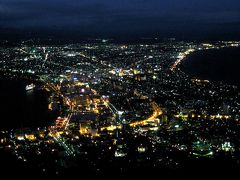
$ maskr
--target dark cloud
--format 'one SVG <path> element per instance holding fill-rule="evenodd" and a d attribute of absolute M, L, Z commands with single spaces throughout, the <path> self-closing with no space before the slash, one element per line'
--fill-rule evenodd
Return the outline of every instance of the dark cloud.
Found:
<path fill-rule="evenodd" d="M 215 25 L 218 29 L 220 25 L 224 27 L 224 24 L 231 24 L 231 27 L 240 27 L 238 26 L 240 19 L 240 4 L 239 0 L 200 0 L 120 0 L 36 0 L 0 0 L 0 28 L 11 28 L 24 30 L 41 29 L 52 31 L 57 29 L 61 31 L 73 29 L 79 33 L 88 32 L 89 34 L 97 32 L 112 33 L 141 31 L 141 32 L 182 31 L 183 27 L 194 30 L 204 26 L 204 27 L 211 26 L 213 30 Z"/>

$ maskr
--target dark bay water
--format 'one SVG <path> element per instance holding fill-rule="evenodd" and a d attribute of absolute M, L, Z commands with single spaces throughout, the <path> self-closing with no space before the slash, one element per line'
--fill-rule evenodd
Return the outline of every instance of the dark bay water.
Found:
<path fill-rule="evenodd" d="M 0 128 L 16 128 L 35 127 L 44 126 L 48 124 L 52 121 L 53 117 L 52 113 L 48 111 L 48 95 L 46 92 L 38 90 L 30 91 L 26 91 L 24 86 L 28 83 L 21 80 L 16 80 L 0 79 Z"/>
<path fill-rule="evenodd" d="M 193 77 L 199 78 L 202 79 L 207 79 L 217 81 L 221 81 L 226 83 L 229 84 L 240 86 L 240 48 L 224 48 L 222 49 L 198 51 L 190 55 L 183 61 L 181 69 L 188 74 Z"/>

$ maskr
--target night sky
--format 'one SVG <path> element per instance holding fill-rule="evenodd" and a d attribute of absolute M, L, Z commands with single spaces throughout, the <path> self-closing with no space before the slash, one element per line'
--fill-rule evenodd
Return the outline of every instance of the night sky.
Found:
<path fill-rule="evenodd" d="M 240 0 L 0 0 L 0 26 L 1 38 L 11 36 L 33 34 L 36 36 L 45 35 L 59 35 L 76 37 L 85 36 L 129 36 L 133 35 L 138 36 L 144 36 L 167 35 L 172 36 L 177 35 L 186 36 L 223 35 L 230 35 L 236 38 L 240 36 Z"/>

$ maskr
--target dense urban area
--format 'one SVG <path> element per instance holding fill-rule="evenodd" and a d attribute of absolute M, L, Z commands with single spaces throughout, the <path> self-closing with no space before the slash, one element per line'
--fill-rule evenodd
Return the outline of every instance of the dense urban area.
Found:
<path fill-rule="evenodd" d="M 49 93 L 49 101 L 48 110 L 57 113 L 58 118 L 44 126 L 0 129 L 0 152 L 10 153 L 22 169 L 32 168 L 41 174 L 62 175 L 72 172 L 87 173 L 91 176 L 95 175 L 104 176 L 111 172 L 122 175 L 135 172 L 142 173 L 147 169 L 152 173 L 160 169 L 166 172 L 178 172 L 187 167 L 205 161 L 210 163 L 214 160 L 223 159 L 232 166 L 239 168 L 240 134 L 239 128 L 240 98 L 239 87 L 220 82 L 214 82 L 210 80 L 191 77 L 181 70 L 181 65 L 189 54 L 208 49 L 219 49 L 227 47 L 240 47 L 240 42 L 230 41 L 220 41 L 212 43 L 187 42 L 171 39 L 158 43 L 128 43 L 112 43 L 104 39 L 99 42 L 61 45 L 28 45 L 24 42 L 16 47 L 1 46 L 0 51 L 0 74 L 11 79 L 23 79 L 29 82 L 26 86 L 26 91 L 45 91 Z"/>

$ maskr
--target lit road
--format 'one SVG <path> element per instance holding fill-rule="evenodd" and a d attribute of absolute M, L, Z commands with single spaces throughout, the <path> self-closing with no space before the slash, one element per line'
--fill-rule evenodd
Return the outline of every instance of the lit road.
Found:
<path fill-rule="evenodd" d="M 52 126 L 50 129 L 50 133 L 49 133 L 53 138 L 55 142 L 65 149 L 66 154 L 69 155 L 75 155 L 74 152 L 74 151 L 70 146 L 66 144 L 65 140 L 61 137 L 59 132 L 58 131 L 60 128 L 63 132 L 66 131 L 69 125 L 70 120 L 71 120 L 73 109 L 74 108 L 71 103 L 69 99 L 63 95 L 57 87 L 52 84 L 48 83 L 46 83 L 48 88 L 49 88 L 55 92 L 56 93 L 63 98 L 65 104 L 69 105 L 70 107 L 68 116 L 61 121 L 56 120 L 56 122 L 55 126 Z M 62 122 L 60 125 L 56 123 L 59 121 Z"/>
<path fill-rule="evenodd" d="M 119 112 L 113 104 L 109 102 L 105 102 L 105 104 L 111 111 L 111 112 L 117 116 L 119 116 Z"/>
<path fill-rule="evenodd" d="M 157 104 L 156 102 L 151 102 L 152 107 L 154 110 L 153 114 L 148 118 L 144 120 L 141 120 L 136 122 L 130 123 L 130 126 L 134 127 L 140 125 L 147 125 L 148 123 L 155 122 L 160 115 L 162 115 L 162 112 L 160 108 Z"/>
<path fill-rule="evenodd" d="M 68 145 L 66 143 L 64 139 L 60 137 L 53 137 L 53 138 L 55 141 L 56 142 L 65 149 L 66 154 L 69 155 L 74 155 L 74 150 Z"/>
<path fill-rule="evenodd" d="M 195 51 L 194 49 L 189 49 L 183 53 L 180 53 L 178 56 L 178 58 L 171 67 L 170 69 L 173 71 L 174 70 L 175 70 L 178 65 L 191 53 Z"/>
<path fill-rule="evenodd" d="M 142 120 L 130 123 L 129 125 L 132 127 L 141 126 L 146 125 L 150 123 L 155 123 L 159 120 L 156 119 L 161 115 L 162 115 L 163 112 L 162 111 L 156 102 L 151 102 L 151 105 L 154 111 L 152 115 L 149 118 Z M 110 108 L 113 113 L 115 112 L 118 115 L 119 110 L 118 112 L 117 109 L 110 103 L 108 104 L 106 103 L 109 108 Z M 119 126 L 113 126 L 113 125 L 108 127 L 104 127 L 101 129 L 113 130 L 118 128 L 119 129 L 123 127 Z M 113 107 L 110 107 L 111 106 Z"/>

